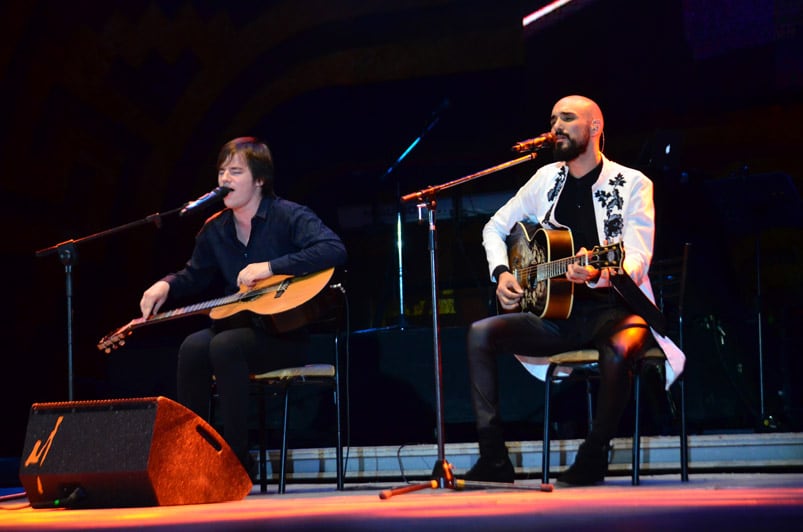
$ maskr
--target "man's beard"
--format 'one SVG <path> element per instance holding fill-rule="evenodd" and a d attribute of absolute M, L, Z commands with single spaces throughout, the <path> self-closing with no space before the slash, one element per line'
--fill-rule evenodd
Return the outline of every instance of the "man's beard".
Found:
<path fill-rule="evenodd" d="M 581 143 L 570 138 L 567 138 L 568 144 L 566 145 L 560 145 L 557 141 L 554 145 L 553 150 L 553 156 L 555 160 L 565 161 L 568 162 L 575 159 L 585 152 L 588 145 L 588 137 Z"/>

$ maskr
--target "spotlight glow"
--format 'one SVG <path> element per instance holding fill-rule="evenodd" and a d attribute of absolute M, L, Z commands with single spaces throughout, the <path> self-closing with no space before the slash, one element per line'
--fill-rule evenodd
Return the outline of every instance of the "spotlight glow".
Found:
<path fill-rule="evenodd" d="M 531 13 L 522 19 L 522 25 L 525 27 L 541 18 L 573 1 L 574 0 L 556 0 Z"/>

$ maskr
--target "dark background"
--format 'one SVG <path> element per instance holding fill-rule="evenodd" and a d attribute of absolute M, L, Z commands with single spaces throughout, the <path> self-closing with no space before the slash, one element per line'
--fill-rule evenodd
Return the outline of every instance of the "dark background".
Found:
<path fill-rule="evenodd" d="M 32 402 L 68 400 L 66 270 L 55 253 L 37 258 L 36 251 L 170 211 L 214 188 L 217 149 L 229 139 L 250 133 L 266 139 L 275 154 L 278 194 L 313 207 L 345 240 L 350 254 L 348 289 L 354 338 L 351 361 L 353 443 L 406 443 L 431 439 L 431 334 L 426 227 L 416 224 L 414 206 L 405 205 L 405 331 L 399 331 L 398 280 L 393 222 L 399 194 L 450 181 L 511 159 L 510 145 L 547 130 L 551 105 L 563 95 L 579 93 L 597 100 L 606 115 L 605 153 L 612 159 L 643 170 L 655 181 L 658 226 L 655 257 L 676 256 L 683 242 L 693 242 L 687 321 L 691 430 L 701 432 L 762 429 L 764 417 L 771 414 L 779 430 L 801 430 L 801 264 L 800 193 L 803 174 L 803 39 L 801 3 L 788 0 L 578 0 L 524 28 L 521 18 L 548 2 L 448 0 L 228 1 L 9 1 L 0 6 L 0 66 L 3 262 L 6 291 L 0 360 L 3 422 L 0 455 L 19 455 Z M 204 216 L 164 215 L 157 227 L 146 222 L 112 235 L 80 242 L 72 271 L 75 399 L 173 394 L 173 366 L 177 344 L 198 322 L 192 319 L 143 329 L 111 357 L 95 350 L 100 337 L 137 316 L 140 293 L 158 278 L 184 264 Z M 470 423 L 463 358 L 465 326 L 494 308 L 479 233 L 487 218 L 549 155 L 442 193 L 438 227 L 447 421 L 457 427 Z M 538 424 L 540 388 L 512 362 L 504 368 L 507 419 Z M 386 170 L 425 129 L 423 140 L 391 173 Z M 758 355 L 758 310 L 762 310 L 762 360 Z"/>

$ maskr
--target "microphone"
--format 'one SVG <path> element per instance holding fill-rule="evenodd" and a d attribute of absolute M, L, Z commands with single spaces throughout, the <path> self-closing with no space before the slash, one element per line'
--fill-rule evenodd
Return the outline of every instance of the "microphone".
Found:
<path fill-rule="evenodd" d="M 511 148 L 514 151 L 519 153 L 536 150 L 546 144 L 550 145 L 554 143 L 556 139 L 555 135 L 550 132 L 546 132 L 537 137 L 518 142 Z"/>
<path fill-rule="evenodd" d="M 179 214 L 181 216 L 183 216 L 189 212 L 218 199 L 226 196 L 232 189 L 224 186 L 220 186 L 207 193 L 195 200 L 187 203 L 184 205 Z"/>

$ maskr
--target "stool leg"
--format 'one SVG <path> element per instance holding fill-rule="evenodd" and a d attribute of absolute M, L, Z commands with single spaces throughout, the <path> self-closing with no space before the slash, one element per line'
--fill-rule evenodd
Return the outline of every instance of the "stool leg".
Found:
<path fill-rule="evenodd" d="M 550 451 L 549 428 L 550 406 L 550 401 L 552 377 L 554 369 L 553 365 L 550 365 L 547 371 L 545 382 L 544 411 L 543 441 L 542 454 L 542 484 L 549 484 Z"/>
<path fill-rule="evenodd" d="M 632 446 L 632 473 L 631 484 L 635 486 L 640 484 L 639 474 L 640 464 L 640 387 L 640 374 L 641 368 L 638 368 L 634 376 L 633 389 L 635 405 L 634 406 L 634 430 Z"/>
<path fill-rule="evenodd" d="M 682 374 L 679 378 L 680 394 L 681 422 L 680 433 L 681 437 L 680 446 L 681 472 L 681 482 L 688 482 L 688 441 L 686 425 L 686 413 L 684 376 Z"/>
<path fill-rule="evenodd" d="M 590 378 L 586 378 L 585 381 L 586 388 L 587 412 L 587 434 L 591 434 L 593 427 L 594 414 L 593 411 L 592 386 Z"/>
<path fill-rule="evenodd" d="M 259 385 L 258 402 L 259 430 L 259 466 L 260 488 L 261 493 L 267 493 L 267 463 L 266 410 L 266 397 L 265 386 Z"/>
<path fill-rule="evenodd" d="M 282 432 L 280 476 L 278 493 L 283 494 L 285 493 L 286 481 L 287 446 L 288 413 L 289 399 L 289 384 L 284 385 L 284 401 L 283 424 Z"/>
<path fill-rule="evenodd" d="M 342 438 L 341 417 L 340 389 L 339 352 L 338 337 L 339 336 L 335 335 L 335 368 L 336 366 L 334 385 L 334 400 L 336 412 L 336 464 L 337 490 L 344 490 L 344 475 L 343 452 Z"/>

